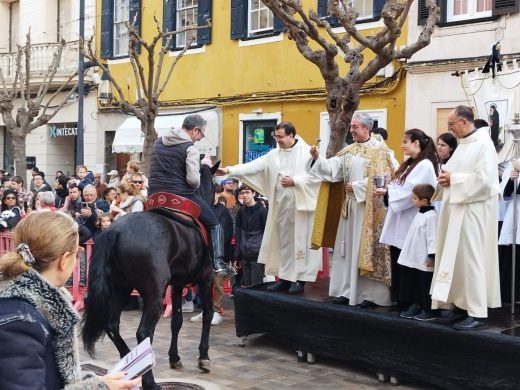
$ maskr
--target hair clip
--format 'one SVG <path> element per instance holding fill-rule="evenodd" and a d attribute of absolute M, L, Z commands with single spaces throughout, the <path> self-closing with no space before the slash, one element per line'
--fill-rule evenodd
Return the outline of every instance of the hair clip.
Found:
<path fill-rule="evenodd" d="M 28 265 L 35 263 L 35 259 L 30 250 L 28 245 L 24 243 L 20 243 L 16 248 L 16 253 L 22 255 L 24 263 Z"/>

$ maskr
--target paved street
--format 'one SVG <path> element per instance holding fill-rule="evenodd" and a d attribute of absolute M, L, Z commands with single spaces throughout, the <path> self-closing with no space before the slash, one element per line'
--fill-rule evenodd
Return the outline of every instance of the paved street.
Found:
<path fill-rule="evenodd" d="M 395 388 L 388 383 L 380 384 L 373 373 L 346 366 L 342 363 L 329 360 L 318 360 L 317 364 L 298 363 L 295 352 L 283 346 L 278 345 L 268 337 L 261 335 L 256 335 L 250 338 L 245 347 L 239 346 L 241 340 L 235 336 L 233 302 L 230 298 L 226 297 L 224 322 L 217 326 L 212 326 L 210 341 L 210 356 L 212 364 L 212 373 L 204 374 L 197 369 L 198 344 L 200 335 L 201 323 L 193 323 L 189 321 L 193 313 L 184 313 L 184 323 L 179 337 L 180 355 L 184 365 L 183 370 L 175 371 L 169 368 L 167 351 L 169 347 L 170 336 L 169 319 L 161 318 L 155 334 L 154 347 L 157 363 L 154 372 L 156 379 L 195 383 L 200 385 L 207 390 L 230 389 L 303 389 L 390 389 Z M 117 350 L 106 336 L 97 346 L 97 356 L 93 360 L 81 349 L 81 364 L 89 363 L 99 367 L 108 368 L 118 360 Z M 123 336 L 131 347 L 135 346 L 135 333 L 142 312 L 135 310 L 123 312 L 121 331 Z M 400 386 L 399 390 L 418 389 L 426 389 L 430 387 L 405 384 Z"/>

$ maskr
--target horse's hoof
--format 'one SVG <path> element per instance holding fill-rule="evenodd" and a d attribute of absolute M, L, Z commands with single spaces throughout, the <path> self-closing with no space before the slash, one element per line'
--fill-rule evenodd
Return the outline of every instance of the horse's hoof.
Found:
<path fill-rule="evenodd" d="M 176 362 L 174 362 L 170 360 L 170 368 L 175 369 L 179 369 L 183 368 L 183 366 L 181 360 L 179 360 Z"/>
<path fill-rule="evenodd" d="M 199 359 L 198 364 L 198 368 L 201 370 L 205 373 L 209 373 L 210 371 L 210 360 L 208 359 Z"/>

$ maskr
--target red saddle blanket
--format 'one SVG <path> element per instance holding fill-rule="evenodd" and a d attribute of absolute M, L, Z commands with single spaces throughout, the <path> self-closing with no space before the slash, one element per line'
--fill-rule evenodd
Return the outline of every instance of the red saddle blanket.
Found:
<path fill-rule="evenodd" d="M 175 194 L 164 192 L 159 192 L 149 196 L 146 205 L 146 209 L 150 210 L 154 208 L 165 208 L 178 214 L 183 215 L 195 222 L 199 227 L 203 239 L 206 245 L 208 245 L 208 235 L 205 227 L 198 218 L 201 211 L 200 206 L 191 200 Z"/>

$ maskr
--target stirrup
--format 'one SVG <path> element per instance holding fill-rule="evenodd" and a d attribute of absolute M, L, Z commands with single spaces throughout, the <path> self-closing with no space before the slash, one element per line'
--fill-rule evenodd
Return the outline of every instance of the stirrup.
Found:
<path fill-rule="evenodd" d="M 227 268 L 216 270 L 214 270 L 215 274 L 218 276 L 223 278 L 224 280 L 228 280 L 235 276 L 237 274 L 235 270 L 233 268 L 225 267 Z"/>

